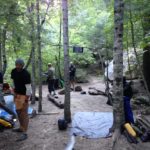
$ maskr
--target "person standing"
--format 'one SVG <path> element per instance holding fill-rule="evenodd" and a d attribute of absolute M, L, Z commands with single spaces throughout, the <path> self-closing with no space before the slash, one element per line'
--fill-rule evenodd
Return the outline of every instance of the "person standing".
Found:
<path fill-rule="evenodd" d="M 16 111 L 18 116 L 19 124 L 20 122 L 20 127 L 12 130 L 15 132 L 20 132 L 22 133 L 20 137 L 16 140 L 19 141 L 21 141 L 27 139 L 27 132 L 29 120 L 28 115 L 28 104 L 29 98 L 31 95 L 31 79 L 30 74 L 27 70 L 23 68 L 24 66 L 24 61 L 22 59 L 18 59 L 15 61 L 15 65 L 16 67 L 12 70 L 11 75 L 11 77 L 13 81 L 14 85 L 14 100 L 16 107 Z"/>
<path fill-rule="evenodd" d="M 75 65 L 71 62 L 70 63 L 69 69 L 70 77 L 70 89 L 72 87 L 74 91 L 75 85 L 75 77 L 76 69 Z"/>
<path fill-rule="evenodd" d="M 53 68 L 51 63 L 48 63 L 48 73 L 46 74 L 48 74 L 47 78 L 48 84 L 48 88 L 49 94 L 54 96 L 55 94 L 56 96 L 55 89 L 55 85 L 54 87 L 55 83 L 55 69 Z"/>

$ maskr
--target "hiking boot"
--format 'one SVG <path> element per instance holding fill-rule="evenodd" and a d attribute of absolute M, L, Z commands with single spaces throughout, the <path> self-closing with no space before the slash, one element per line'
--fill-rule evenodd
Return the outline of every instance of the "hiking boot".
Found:
<path fill-rule="evenodd" d="M 23 132 L 22 129 L 18 128 L 15 128 L 11 130 L 14 132 Z"/>
<path fill-rule="evenodd" d="M 18 142 L 23 141 L 27 139 L 28 137 L 26 133 L 24 133 L 15 141 Z"/>

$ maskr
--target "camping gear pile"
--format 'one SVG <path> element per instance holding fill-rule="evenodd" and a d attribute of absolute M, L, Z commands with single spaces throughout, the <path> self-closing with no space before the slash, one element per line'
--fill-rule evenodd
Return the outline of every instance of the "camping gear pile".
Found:
<path fill-rule="evenodd" d="M 1 103 L 0 104 L 0 132 L 5 131 L 3 130 L 13 128 L 15 121 L 15 114 L 10 110 L 8 110 L 10 109 L 6 107 L 8 106 L 6 106 Z"/>
<path fill-rule="evenodd" d="M 123 124 L 122 129 L 123 129 L 123 133 L 127 139 L 128 141 L 128 142 L 137 144 L 139 139 L 143 142 L 150 142 L 150 121 L 144 116 L 140 115 L 136 117 L 135 122 L 134 124 L 127 123 Z"/>
<path fill-rule="evenodd" d="M 14 127 L 15 123 L 16 119 L 17 121 L 17 116 L 14 100 L 14 95 L 12 94 L 11 93 L 10 89 L 9 84 L 5 83 L 3 85 L 3 93 L 2 100 L 0 102 L 0 132 L 4 131 L 6 129 L 10 129 Z M 31 107 L 29 105 L 28 111 L 28 115 L 32 118 L 36 115 L 36 110 L 35 110 Z"/>

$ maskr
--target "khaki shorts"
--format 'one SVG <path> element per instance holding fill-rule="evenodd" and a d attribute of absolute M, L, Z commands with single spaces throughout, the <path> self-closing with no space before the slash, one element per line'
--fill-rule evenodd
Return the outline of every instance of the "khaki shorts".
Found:
<path fill-rule="evenodd" d="M 19 110 L 24 108 L 24 107 L 28 102 L 27 97 L 25 95 L 21 95 L 17 94 L 15 97 L 14 101 L 16 106 L 16 110 Z"/>

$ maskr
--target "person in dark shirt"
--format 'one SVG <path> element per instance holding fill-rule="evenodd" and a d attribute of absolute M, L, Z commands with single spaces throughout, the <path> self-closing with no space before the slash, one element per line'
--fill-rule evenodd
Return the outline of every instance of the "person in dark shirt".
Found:
<path fill-rule="evenodd" d="M 24 61 L 21 59 L 17 59 L 15 63 L 16 67 L 12 70 L 11 75 L 11 77 L 13 81 L 14 85 L 14 89 L 15 99 L 14 99 L 16 107 L 16 111 L 18 116 L 19 124 L 20 122 L 20 127 L 16 129 L 15 129 L 12 131 L 18 132 L 22 132 L 22 134 L 20 138 L 16 141 L 21 141 L 27 139 L 27 130 L 29 121 L 28 114 L 28 101 L 31 94 L 31 82 L 30 73 L 22 67 L 24 67 Z"/>
<path fill-rule="evenodd" d="M 123 80 L 123 88 L 124 102 L 124 106 L 125 120 L 127 123 L 131 123 L 134 124 L 134 119 L 132 109 L 130 103 L 130 101 L 133 95 L 133 91 L 131 85 L 131 83 L 129 83 L 126 81 L 126 77 L 124 75 Z"/>
<path fill-rule="evenodd" d="M 70 77 L 70 88 L 72 85 L 73 91 L 75 87 L 75 77 L 76 69 L 75 65 L 71 62 L 70 63 L 69 69 Z"/>
<path fill-rule="evenodd" d="M 48 84 L 48 88 L 49 94 L 55 96 L 56 95 L 55 88 L 55 70 L 50 62 L 49 64 L 48 62 L 48 73 L 47 71 L 48 77 L 47 78 Z"/>

